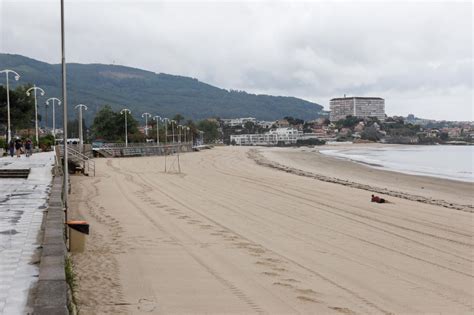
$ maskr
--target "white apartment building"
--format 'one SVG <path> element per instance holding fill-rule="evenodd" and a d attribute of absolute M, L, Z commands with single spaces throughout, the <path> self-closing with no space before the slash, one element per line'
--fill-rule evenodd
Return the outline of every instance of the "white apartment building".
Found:
<path fill-rule="evenodd" d="M 251 122 L 255 124 L 257 123 L 257 119 L 252 117 L 248 117 L 244 118 L 238 118 L 226 119 L 222 119 L 223 124 L 227 126 L 234 127 L 238 126 L 242 127 L 244 126 L 246 122 Z"/>
<path fill-rule="evenodd" d="M 254 134 L 232 135 L 230 137 L 230 142 L 239 145 L 258 145 L 267 146 L 276 145 L 282 142 L 286 144 L 295 144 L 302 134 L 303 133 L 293 128 L 278 128 L 263 134 Z"/>
<path fill-rule="evenodd" d="M 385 102 L 383 98 L 377 97 L 345 97 L 343 98 L 334 98 L 330 100 L 330 121 L 332 122 L 337 121 L 341 119 L 345 119 L 347 116 L 351 115 L 355 117 L 364 118 L 374 117 L 379 119 L 381 121 L 385 121 Z"/>

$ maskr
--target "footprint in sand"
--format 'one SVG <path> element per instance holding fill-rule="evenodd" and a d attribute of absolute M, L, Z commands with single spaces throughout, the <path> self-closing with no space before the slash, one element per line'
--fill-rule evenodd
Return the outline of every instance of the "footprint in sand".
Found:
<path fill-rule="evenodd" d="M 255 254 L 262 254 L 266 252 L 264 249 L 258 248 L 248 248 L 248 251 Z"/>
<path fill-rule="evenodd" d="M 297 283 L 301 282 L 297 280 L 292 278 L 288 278 L 286 279 L 282 279 L 282 281 L 284 281 L 292 283 Z"/>
<path fill-rule="evenodd" d="M 263 275 L 275 277 L 280 275 L 279 274 L 275 272 L 270 272 L 266 271 L 268 272 L 262 272 Z"/>
<path fill-rule="evenodd" d="M 151 300 L 145 299 L 141 299 L 138 301 L 137 308 L 137 309 L 141 311 L 142 312 L 151 312 L 155 311 L 156 307 L 157 307 L 157 303 Z"/>
<path fill-rule="evenodd" d="M 293 286 L 291 284 L 279 282 L 274 282 L 273 285 L 285 287 L 289 288 L 293 288 Z"/>
<path fill-rule="evenodd" d="M 328 307 L 331 309 L 343 314 L 347 314 L 351 315 L 356 314 L 355 312 L 347 308 L 339 307 Z"/>
<path fill-rule="evenodd" d="M 300 301 L 315 303 L 319 303 L 321 302 L 313 298 L 305 296 L 297 296 L 297 299 L 302 300 Z"/>
<path fill-rule="evenodd" d="M 272 258 L 265 258 L 265 260 L 273 263 L 282 263 L 282 261 L 278 259 Z"/>
<path fill-rule="evenodd" d="M 266 261 L 259 261 L 255 262 L 255 264 L 260 265 L 271 267 L 274 267 L 274 264 Z"/>
<path fill-rule="evenodd" d="M 320 295 L 319 293 L 311 289 L 296 289 L 297 292 L 301 294 L 312 295 Z"/>

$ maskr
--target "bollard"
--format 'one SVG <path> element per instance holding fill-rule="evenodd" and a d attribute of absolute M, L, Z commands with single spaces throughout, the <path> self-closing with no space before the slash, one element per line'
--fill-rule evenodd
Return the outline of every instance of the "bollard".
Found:
<path fill-rule="evenodd" d="M 85 221 L 78 221 L 73 220 L 65 222 L 69 228 L 69 250 L 72 252 L 79 253 L 84 252 L 86 243 L 86 237 L 89 233 L 89 224 Z"/>

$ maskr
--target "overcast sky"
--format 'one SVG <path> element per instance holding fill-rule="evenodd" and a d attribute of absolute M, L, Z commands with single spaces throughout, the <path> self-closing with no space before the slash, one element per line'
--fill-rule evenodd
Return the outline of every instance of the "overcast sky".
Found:
<path fill-rule="evenodd" d="M 473 120 L 473 6 L 471 1 L 458 2 L 381 2 L 314 1 L 310 2 L 242 1 L 225 2 L 195 1 L 188 2 L 136 1 L 80 1 L 66 0 L 67 62 L 119 64 L 159 72 L 193 77 L 221 88 L 243 90 L 254 93 L 295 96 L 319 103 L 328 109 L 329 99 L 342 96 L 378 96 L 386 99 L 386 110 L 389 115 L 405 115 L 412 113 L 420 117 L 455 120 Z M 60 13 L 59 0 L 0 0 L 0 52 L 19 54 L 51 63 L 60 63 Z"/>

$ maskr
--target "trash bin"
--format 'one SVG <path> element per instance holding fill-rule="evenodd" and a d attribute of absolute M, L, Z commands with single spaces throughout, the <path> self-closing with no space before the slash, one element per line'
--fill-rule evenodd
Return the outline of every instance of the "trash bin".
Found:
<path fill-rule="evenodd" d="M 89 224 L 85 221 L 78 221 L 73 220 L 65 222 L 69 228 L 69 251 L 79 253 L 84 251 L 86 243 L 86 237 L 89 233 Z"/>

